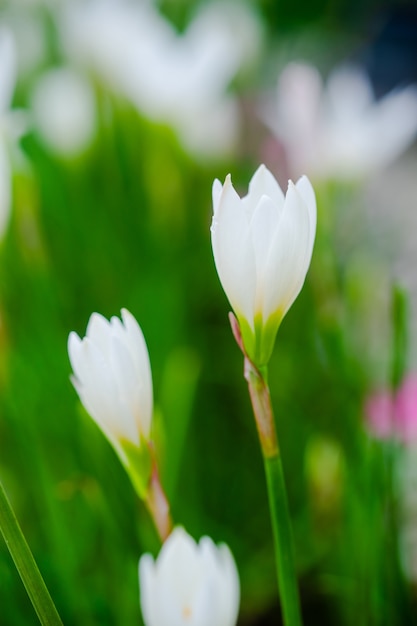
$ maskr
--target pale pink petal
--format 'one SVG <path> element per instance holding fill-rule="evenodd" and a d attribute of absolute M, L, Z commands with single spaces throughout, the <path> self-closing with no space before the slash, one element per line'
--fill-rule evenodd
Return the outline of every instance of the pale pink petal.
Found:
<path fill-rule="evenodd" d="M 374 437 L 382 439 L 391 438 L 394 434 L 394 405 L 391 393 L 385 390 L 374 393 L 366 400 L 365 407 L 365 416 L 367 425 L 370 432 Z"/>

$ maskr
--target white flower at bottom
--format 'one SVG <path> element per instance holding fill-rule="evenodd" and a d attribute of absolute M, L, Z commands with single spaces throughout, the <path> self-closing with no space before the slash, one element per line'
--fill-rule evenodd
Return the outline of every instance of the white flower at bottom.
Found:
<path fill-rule="evenodd" d="M 85 408 L 107 437 L 121 458 L 125 465 L 129 465 L 129 451 L 139 449 L 142 439 L 149 440 L 153 407 L 152 379 L 148 352 L 142 332 L 136 320 L 127 310 L 122 309 L 122 320 L 113 316 L 109 322 L 102 316 L 96 313 L 91 315 L 87 328 L 86 337 L 82 339 L 74 332 L 70 333 L 68 343 L 69 356 L 74 373 L 72 382 Z"/>
<path fill-rule="evenodd" d="M 141 594 L 141 605 L 145 626 L 234 626 L 237 620 L 240 596 L 240 587 L 237 569 L 231 552 L 225 544 L 215 545 L 209 537 L 203 537 L 198 545 L 182 527 L 177 527 L 165 542 L 156 561 L 148 554 L 143 555 L 139 562 L 139 578 Z"/>

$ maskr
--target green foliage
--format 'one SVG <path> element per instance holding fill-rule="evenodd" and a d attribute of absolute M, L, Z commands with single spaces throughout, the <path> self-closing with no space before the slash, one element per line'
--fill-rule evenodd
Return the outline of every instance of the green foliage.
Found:
<path fill-rule="evenodd" d="M 153 526 L 109 443 L 83 410 L 69 381 L 70 366 L 65 345 L 71 329 L 83 336 L 90 313 L 97 311 L 109 318 L 125 306 L 139 320 L 150 352 L 156 410 L 154 434 L 164 482 L 171 502 L 174 520 L 196 537 L 206 534 L 229 544 L 238 564 L 242 588 L 241 626 L 255 624 L 258 616 L 272 614 L 271 623 L 277 623 L 276 588 L 273 549 L 263 466 L 243 373 L 242 356 L 233 339 L 227 318 L 228 306 L 216 274 L 210 248 L 211 188 L 214 177 L 222 179 L 230 171 L 244 186 L 258 164 L 254 145 L 245 145 L 245 154 L 230 162 L 198 163 L 185 153 L 171 129 L 142 120 L 134 110 L 98 86 L 99 124 L 95 141 L 87 153 L 73 161 L 60 160 L 47 151 L 33 131 L 21 143 L 27 163 L 14 177 L 14 204 L 10 226 L 0 247 L 0 476 L 65 626 L 108 626 L 141 624 L 136 566 L 141 553 L 160 549 Z M 386 459 L 379 443 L 371 442 L 363 426 L 365 397 L 376 381 L 373 356 L 359 339 L 378 319 L 377 295 L 365 267 L 358 277 L 356 251 L 340 251 L 337 218 L 348 202 L 356 202 L 355 192 L 329 186 L 318 190 L 318 232 L 312 265 L 303 291 L 281 324 L 268 372 L 294 528 L 297 564 L 306 623 L 389 626 L 411 624 L 395 545 L 388 554 L 395 564 L 395 585 L 376 574 L 384 567 L 388 509 Z M 0 621 L 3 626 L 27 626 L 36 618 L 4 544 L 0 543 Z M 392 368 L 382 372 L 397 387 L 405 371 L 403 336 L 406 325 L 402 296 L 397 291 L 394 320 L 395 345 Z M 393 336 L 390 328 L 386 337 L 381 331 L 377 359 L 384 360 Z M 266 16 L 279 14 L 273 3 L 263 3 Z M 322 459 L 332 459 L 323 472 Z"/>

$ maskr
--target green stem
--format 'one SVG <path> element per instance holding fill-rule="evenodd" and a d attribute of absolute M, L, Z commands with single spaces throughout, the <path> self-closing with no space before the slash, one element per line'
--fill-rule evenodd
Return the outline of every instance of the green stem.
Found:
<path fill-rule="evenodd" d="M 279 589 L 285 626 L 301 626 L 302 622 L 300 603 L 294 560 L 293 542 L 288 503 L 282 464 L 276 434 L 275 424 L 269 390 L 266 380 L 266 372 L 262 374 L 246 357 L 245 362 L 245 377 L 248 382 L 249 390 L 264 459 L 269 503 L 275 548 L 275 556 Z"/>
<path fill-rule="evenodd" d="M 60 618 L 31 552 L 17 520 L 2 484 L 0 480 L 0 529 L 10 553 L 31 601 L 40 621 L 43 626 L 62 626 L 62 622 Z"/>
<path fill-rule="evenodd" d="M 283 470 L 280 455 L 272 457 L 264 457 L 264 463 L 266 475 L 269 501 L 275 546 L 275 556 L 284 622 L 285 626 L 298 626 L 302 624 L 300 605 L 293 553 L 293 543 L 288 506 Z"/>

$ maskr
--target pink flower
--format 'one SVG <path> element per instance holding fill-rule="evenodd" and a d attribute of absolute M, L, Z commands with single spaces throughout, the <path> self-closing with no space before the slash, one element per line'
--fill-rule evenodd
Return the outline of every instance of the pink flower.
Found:
<path fill-rule="evenodd" d="M 387 390 L 378 391 L 369 396 L 365 404 L 365 414 L 367 426 L 369 431 L 372 436 L 378 439 L 388 439 L 392 438 L 397 439 L 407 444 L 417 440 L 417 372 L 407 376 L 404 380 L 398 391 L 394 394 Z"/>

